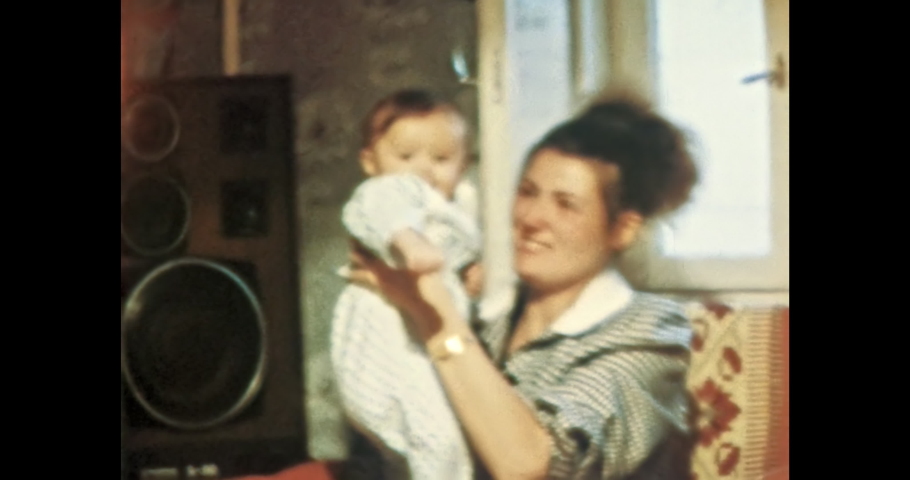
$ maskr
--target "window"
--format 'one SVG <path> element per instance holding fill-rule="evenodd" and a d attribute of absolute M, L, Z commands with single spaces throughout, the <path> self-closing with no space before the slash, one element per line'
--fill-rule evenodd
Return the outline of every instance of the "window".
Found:
<path fill-rule="evenodd" d="M 627 256 L 625 269 L 639 287 L 651 290 L 778 291 L 789 290 L 789 84 L 786 70 L 789 53 L 789 0 L 695 0 L 684 2 L 669 0 L 652 0 L 611 9 L 611 40 L 615 42 L 614 67 L 620 70 L 619 78 L 628 82 L 638 79 L 661 112 L 688 131 L 703 177 L 692 203 L 676 215 L 653 224 L 644 242 Z M 648 59 L 644 62 L 628 59 L 632 54 Z M 640 32 L 628 25 L 641 25 Z"/>
<path fill-rule="evenodd" d="M 771 186 L 770 83 L 760 82 L 744 85 L 742 79 L 750 74 L 764 70 L 768 56 L 764 12 L 760 1 L 690 0 L 684 3 L 670 0 L 655 0 L 651 28 L 652 45 L 654 53 L 655 99 L 661 110 L 677 123 L 691 132 L 695 153 L 701 164 L 704 178 L 692 208 L 668 222 L 661 232 L 661 254 L 675 258 L 689 259 L 712 258 L 756 258 L 766 256 L 772 253 Z"/>

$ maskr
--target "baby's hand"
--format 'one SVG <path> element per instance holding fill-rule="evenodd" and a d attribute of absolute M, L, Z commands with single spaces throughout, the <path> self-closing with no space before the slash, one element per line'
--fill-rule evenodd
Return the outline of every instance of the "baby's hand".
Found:
<path fill-rule="evenodd" d="M 442 251 L 438 248 L 430 243 L 425 237 L 411 229 L 406 229 L 393 235 L 392 244 L 393 250 L 401 260 L 407 270 L 420 274 L 431 273 L 439 270 L 444 266 L 445 260 Z"/>
<path fill-rule="evenodd" d="M 469 296 L 473 299 L 477 299 L 482 294 L 484 286 L 484 271 L 482 265 L 479 263 L 474 263 L 463 269 L 461 273 L 462 281 Z"/>

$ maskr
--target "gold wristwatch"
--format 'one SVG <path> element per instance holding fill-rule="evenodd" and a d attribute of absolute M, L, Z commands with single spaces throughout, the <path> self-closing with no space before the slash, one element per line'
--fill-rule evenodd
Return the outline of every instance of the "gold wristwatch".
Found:
<path fill-rule="evenodd" d="M 477 342 L 474 338 L 459 334 L 455 334 L 445 338 L 442 342 L 436 344 L 430 348 L 428 352 L 431 358 L 436 361 L 444 361 L 464 353 L 468 345 Z"/>

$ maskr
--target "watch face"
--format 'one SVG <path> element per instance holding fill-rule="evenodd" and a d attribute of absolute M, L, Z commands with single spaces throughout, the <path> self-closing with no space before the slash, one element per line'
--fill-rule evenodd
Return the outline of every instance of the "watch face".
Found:
<path fill-rule="evenodd" d="M 456 336 L 449 339 L 445 342 L 446 351 L 451 355 L 455 355 L 463 353 L 465 349 L 465 346 L 461 336 Z"/>
<path fill-rule="evenodd" d="M 436 346 L 429 349 L 429 353 L 434 360 L 445 360 L 451 357 L 463 354 L 466 350 L 467 344 L 475 342 L 473 338 L 460 335 L 454 335 L 444 340 L 441 344 L 436 344 Z"/>

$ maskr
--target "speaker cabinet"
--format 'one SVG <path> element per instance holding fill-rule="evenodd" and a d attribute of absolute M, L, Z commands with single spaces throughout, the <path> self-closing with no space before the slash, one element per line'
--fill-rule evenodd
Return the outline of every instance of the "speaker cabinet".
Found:
<path fill-rule="evenodd" d="M 303 382 L 294 189 L 292 103 L 290 80 L 285 77 L 239 77 L 156 81 L 132 85 L 121 107 L 121 437 L 129 478 L 211 478 L 272 473 L 306 460 Z"/>

